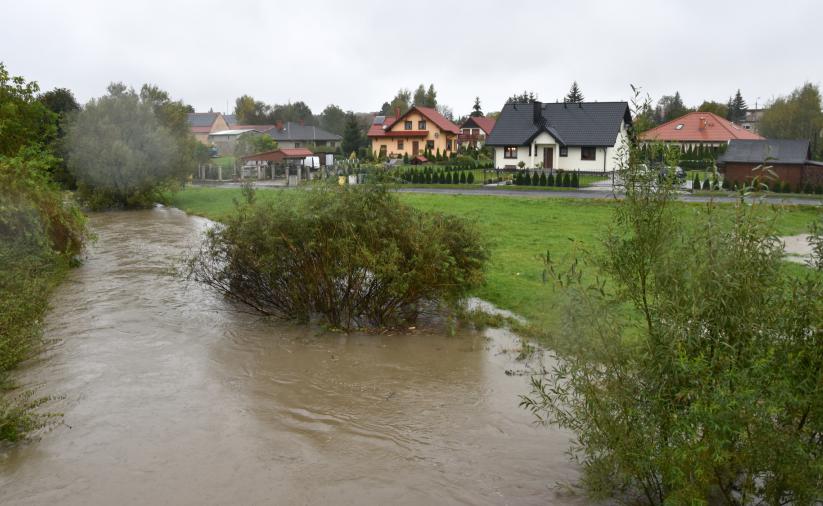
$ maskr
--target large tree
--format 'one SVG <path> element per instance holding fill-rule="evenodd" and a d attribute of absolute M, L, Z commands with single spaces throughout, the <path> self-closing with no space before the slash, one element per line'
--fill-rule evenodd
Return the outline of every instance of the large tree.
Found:
<path fill-rule="evenodd" d="M 270 113 L 267 118 L 267 123 L 275 123 L 279 121 L 286 122 L 299 122 L 308 125 L 314 124 L 314 116 L 309 106 L 304 101 L 298 101 L 280 105 L 280 104 L 275 105 L 270 108 Z"/>
<path fill-rule="evenodd" d="M 474 109 L 470 115 L 470 116 L 475 117 L 481 117 L 483 116 L 483 112 L 482 110 L 480 101 L 479 96 L 476 96 L 474 104 L 472 109 Z"/>
<path fill-rule="evenodd" d="M 772 138 L 793 139 L 802 139 L 809 140 L 814 156 L 823 159 L 823 143 L 820 138 L 823 133 L 823 111 L 821 111 L 821 96 L 818 86 L 807 83 L 793 91 L 790 95 L 778 98 L 766 109 L 759 124 L 759 131 L 761 135 Z"/>
<path fill-rule="evenodd" d="M 433 85 L 434 84 L 430 84 L 426 92 L 424 106 L 432 108 L 436 108 L 438 104 L 437 99 L 437 94 Z"/>
<path fill-rule="evenodd" d="M 33 81 L 26 82 L 22 77 L 10 76 L 4 65 L 0 61 L 0 155 L 13 156 L 23 147 L 30 144 L 48 145 L 57 136 L 57 115 L 51 111 L 41 101 L 37 100 L 38 84 Z"/>
<path fill-rule="evenodd" d="M 713 113 L 723 118 L 726 118 L 728 114 L 728 106 L 719 102 L 713 101 L 705 101 L 696 109 L 700 112 L 708 112 Z"/>
<path fill-rule="evenodd" d="M 730 98 L 726 108 L 728 108 L 727 119 L 734 122 L 744 121 L 748 107 L 742 96 L 740 89 L 738 89 L 734 97 Z"/>
<path fill-rule="evenodd" d="M 175 106 L 165 111 L 167 95 L 154 87 L 144 87 L 143 96 L 117 82 L 109 86 L 109 93 L 101 98 L 90 101 L 69 126 L 66 139 L 67 143 L 69 168 L 77 180 L 81 195 L 94 208 L 118 206 L 146 206 L 165 199 L 167 190 L 173 190 L 194 170 L 195 162 L 192 152 L 194 142 L 191 134 L 182 135 L 171 111 Z"/>
<path fill-rule="evenodd" d="M 426 90 L 423 84 L 420 84 L 414 93 L 413 98 L 413 106 L 426 106 Z"/>
<path fill-rule="evenodd" d="M 564 98 L 564 102 L 579 103 L 584 101 L 584 97 L 576 81 L 574 81 L 570 89 L 568 94 Z"/>
<path fill-rule="evenodd" d="M 364 133 L 360 123 L 354 113 L 350 111 L 346 114 L 346 119 L 342 142 L 342 149 L 345 156 L 348 156 L 352 153 L 357 153 L 359 148 L 363 146 L 365 142 Z"/>
<path fill-rule="evenodd" d="M 244 95 L 236 99 L 235 104 L 234 113 L 239 124 L 264 124 L 267 122 L 270 109 L 264 102 L 255 100 L 254 98 L 248 95 Z"/>
<path fill-rule="evenodd" d="M 346 114 L 339 106 L 331 104 L 325 108 L 320 116 L 320 126 L 327 131 L 337 134 L 342 135 L 345 127 Z"/>
<path fill-rule="evenodd" d="M 407 89 L 400 89 L 392 100 L 389 105 L 389 115 L 402 114 L 406 112 L 410 108 L 412 97 L 411 92 Z"/>
<path fill-rule="evenodd" d="M 659 123 L 663 123 L 679 117 L 691 111 L 692 110 L 685 106 L 679 93 L 679 90 L 672 96 L 664 95 L 658 102 L 656 110 L 657 122 Z"/>

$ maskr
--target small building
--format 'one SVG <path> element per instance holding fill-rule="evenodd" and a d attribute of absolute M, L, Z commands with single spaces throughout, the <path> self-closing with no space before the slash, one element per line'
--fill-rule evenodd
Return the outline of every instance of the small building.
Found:
<path fill-rule="evenodd" d="M 806 186 L 813 189 L 823 185 L 823 162 L 811 161 L 810 142 L 805 140 L 762 139 L 760 140 L 730 140 L 727 150 L 717 160 L 719 169 L 726 179 L 733 183 L 750 182 L 757 173 L 752 170 L 759 166 L 768 166 L 780 180 L 784 182 L 794 191 L 802 191 Z"/>
<path fill-rule="evenodd" d="M 617 168 L 617 149 L 624 144 L 628 127 L 633 123 L 627 102 L 540 103 L 536 101 L 532 103 L 509 103 L 504 106 L 491 133 L 486 139 L 486 146 L 494 146 L 494 163 L 496 168 L 507 169 L 519 168 L 522 161 L 524 169 L 560 169 L 568 171 L 584 171 L 611 172 Z"/>
<path fill-rule="evenodd" d="M 214 132 L 208 135 L 208 144 L 212 145 L 217 149 L 217 154 L 221 156 L 226 155 L 232 155 L 235 151 L 236 144 L 240 136 L 246 133 L 251 132 L 261 133 L 258 129 L 230 129 Z"/>
<path fill-rule="evenodd" d="M 662 142 L 677 145 L 684 149 L 691 147 L 696 149 L 698 146 L 719 148 L 733 140 L 763 140 L 761 136 L 741 126 L 731 122 L 713 113 L 707 112 L 691 112 L 640 134 L 640 140 L 646 142 Z"/>
<path fill-rule="evenodd" d="M 759 125 L 766 110 L 761 108 L 759 109 L 749 109 L 745 111 L 744 119 L 740 121 L 740 125 L 745 129 L 757 134 L 759 134 Z"/>
<path fill-rule="evenodd" d="M 209 113 L 188 113 L 187 118 L 190 128 L 196 140 L 204 144 L 209 144 L 209 135 L 215 132 L 229 130 L 230 127 L 224 117 L 221 113 L 207 112 Z"/>
<path fill-rule="evenodd" d="M 263 131 L 278 142 L 278 146 L 282 148 L 298 148 L 310 146 L 325 147 L 336 149 L 342 144 L 342 136 L 327 131 L 312 125 L 306 125 L 301 122 L 277 122 L 275 126 Z"/>
<path fill-rule="evenodd" d="M 305 158 L 313 156 L 313 152 L 305 148 L 278 148 L 280 149 L 245 156 L 240 159 L 245 163 L 249 162 L 253 163 L 260 162 L 289 165 L 294 166 L 302 166 Z"/>
<path fill-rule="evenodd" d="M 401 157 L 405 155 L 415 157 L 428 149 L 430 153 L 440 153 L 448 156 L 457 150 L 457 137 L 460 128 L 433 108 L 413 106 L 402 115 L 394 116 L 376 116 L 368 131 L 367 136 L 371 142 L 371 149 L 375 156 L 382 157 Z"/>
<path fill-rule="evenodd" d="M 462 148 L 473 148 L 478 149 L 482 148 L 485 143 L 487 137 L 492 131 L 496 122 L 495 119 L 482 116 L 471 116 L 460 125 L 460 130 L 458 136 L 458 145 Z"/>

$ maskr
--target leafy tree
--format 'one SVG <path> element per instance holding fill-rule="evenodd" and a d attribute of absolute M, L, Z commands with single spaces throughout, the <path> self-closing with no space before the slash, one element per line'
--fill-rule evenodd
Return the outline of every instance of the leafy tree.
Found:
<path fill-rule="evenodd" d="M 165 200 L 168 191 L 176 189 L 195 168 L 192 147 L 195 142 L 191 134 L 181 140 L 170 117 L 161 119 L 156 112 L 159 103 L 149 99 L 145 101 L 133 90 L 127 90 L 120 82 L 109 86 L 109 94 L 89 102 L 69 127 L 66 138 L 69 168 L 77 180 L 81 195 L 92 208 L 148 206 Z"/>
<path fill-rule="evenodd" d="M 438 105 L 437 98 L 437 94 L 433 85 L 434 84 L 430 84 L 426 92 L 425 97 L 425 101 L 424 105 L 427 107 L 436 108 Z"/>
<path fill-rule="evenodd" d="M 584 97 L 576 81 L 574 81 L 570 89 L 568 94 L 564 98 L 565 102 L 575 103 L 584 102 Z"/>
<path fill-rule="evenodd" d="M 759 125 L 760 134 L 768 138 L 797 139 L 809 140 L 813 156 L 819 159 L 823 159 L 823 142 L 820 137 L 823 132 L 823 112 L 821 108 L 821 97 L 819 89 L 816 85 L 807 83 L 793 91 L 790 95 L 776 99 L 764 112 Z"/>
<path fill-rule="evenodd" d="M 248 95 L 244 95 L 236 99 L 235 104 L 234 113 L 239 124 L 265 124 L 268 120 L 268 115 L 271 108 L 261 101 L 257 101 Z"/>
<path fill-rule="evenodd" d="M 525 91 L 521 93 L 513 95 L 507 99 L 507 104 L 516 103 L 532 103 L 538 100 L 538 96 L 533 92 Z"/>
<path fill-rule="evenodd" d="M 407 89 L 400 89 L 397 94 L 390 103 L 390 111 L 389 115 L 395 115 L 399 110 L 399 114 L 403 114 L 410 108 L 412 99 L 410 91 Z"/>
<path fill-rule="evenodd" d="M 278 145 L 276 141 L 268 134 L 262 134 L 255 132 L 246 132 L 238 137 L 234 153 L 236 157 L 240 157 L 252 154 L 276 150 Z"/>
<path fill-rule="evenodd" d="M 746 113 L 748 106 L 743 98 L 740 90 L 738 89 L 734 97 L 730 98 L 727 106 L 728 110 L 726 118 L 733 122 L 739 122 L 745 120 Z"/>
<path fill-rule="evenodd" d="M 52 142 L 57 134 L 57 115 L 48 109 L 43 102 L 37 100 L 38 84 L 33 81 L 26 82 L 24 78 L 17 76 L 10 76 L 4 65 L 0 61 L 0 156 L 12 156 L 17 154 L 20 149 L 33 143 L 44 146 Z"/>
<path fill-rule="evenodd" d="M 391 104 L 388 102 L 384 102 L 380 110 L 380 115 L 385 116 L 390 116 L 392 113 Z"/>
<path fill-rule="evenodd" d="M 403 157 L 403 163 L 406 165 L 410 164 L 409 163 L 409 156 L 407 152 L 404 152 Z"/>
<path fill-rule="evenodd" d="M 475 99 L 474 105 L 473 106 L 473 110 L 470 116 L 475 117 L 482 117 L 483 115 L 480 100 L 478 95 Z"/>
<path fill-rule="evenodd" d="M 533 379 L 533 393 L 523 399 L 523 406 L 533 411 L 541 422 L 574 431 L 572 453 L 583 469 L 583 482 L 594 499 L 618 495 L 618 499 L 649 504 L 813 504 L 821 497 L 823 458 L 818 437 L 823 429 L 823 397 L 820 386 L 823 352 L 823 272 L 810 268 L 801 273 L 788 272 L 783 262 L 784 253 L 775 226 L 777 210 L 767 203 L 741 202 L 729 209 L 712 202 L 701 208 L 699 218 L 685 217 L 676 204 L 676 189 L 642 168 L 634 147 L 620 173 L 627 189 L 602 244 L 591 252 L 584 250 L 560 266 L 547 255 L 546 271 L 568 298 L 558 312 L 563 318 L 551 340 L 556 361 L 549 374 Z"/>
<path fill-rule="evenodd" d="M 57 114 L 65 116 L 70 113 L 78 111 L 80 107 L 72 92 L 65 88 L 57 88 L 43 93 L 38 96 L 38 100 L 45 105 L 48 109 Z"/>
<path fill-rule="evenodd" d="M 691 111 L 683 103 L 679 92 L 676 92 L 674 96 L 663 96 L 658 102 L 656 109 L 657 124 L 668 122 L 683 115 Z"/>
<path fill-rule="evenodd" d="M 453 121 L 454 117 L 452 109 L 448 105 L 444 104 L 437 104 L 435 109 L 448 120 Z"/>
<path fill-rule="evenodd" d="M 413 100 L 413 106 L 426 106 L 427 99 L 426 96 L 426 90 L 423 84 L 420 84 L 414 93 Z"/>
<path fill-rule="evenodd" d="M 321 114 L 320 119 L 320 127 L 329 132 L 341 135 L 345 129 L 346 113 L 338 106 L 332 104 L 326 107 Z"/>
<path fill-rule="evenodd" d="M 345 126 L 342 137 L 342 148 L 344 153 L 357 153 L 360 147 L 364 146 L 366 142 L 363 131 L 355 115 L 351 111 L 346 114 Z"/>
<path fill-rule="evenodd" d="M 306 125 L 314 125 L 314 116 L 309 106 L 303 101 L 296 102 L 272 106 L 266 120 L 270 124 L 279 122 L 295 122 L 302 123 Z"/>
<path fill-rule="evenodd" d="M 714 101 L 705 101 L 696 109 L 700 112 L 708 112 L 713 113 L 723 118 L 727 118 L 729 111 L 728 105 L 724 104 Z"/>

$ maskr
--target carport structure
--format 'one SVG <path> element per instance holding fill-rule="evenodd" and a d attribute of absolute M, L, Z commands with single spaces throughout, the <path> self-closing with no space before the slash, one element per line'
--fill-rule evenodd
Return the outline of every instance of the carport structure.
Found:
<path fill-rule="evenodd" d="M 256 167 L 258 179 L 269 178 L 273 180 L 282 177 L 289 183 L 290 176 L 296 176 L 297 181 L 303 177 L 303 168 L 305 159 L 313 155 L 311 150 L 304 148 L 282 148 L 280 149 L 258 153 L 241 157 L 242 164 L 244 168 L 251 166 Z"/>

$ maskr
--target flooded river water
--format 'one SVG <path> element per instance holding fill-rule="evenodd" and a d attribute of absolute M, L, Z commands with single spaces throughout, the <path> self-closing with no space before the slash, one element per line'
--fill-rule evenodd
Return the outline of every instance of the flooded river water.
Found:
<path fill-rule="evenodd" d="M 62 421 L 35 441 L 0 451 L 0 504 L 59 504 L 63 505 L 184 504 L 583 504 L 582 499 L 558 494 L 554 484 L 576 479 L 577 471 L 565 456 L 569 435 L 534 426 L 531 415 L 518 407 L 518 395 L 527 391 L 529 377 L 504 374 L 524 367 L 515 358 L 516 340 L 504 331 L 464 331 L 452 336 L 429 332 L 406 335 L 345 335 L 274 323 L 235 310 L 219 296 L 168 275 L 172 261 L 194 243 L 208 222 L 173 209 L 159 208 L 155 210 L 94 215 L 91 222 L 99 237 L 83 266 L 73 271 L 56 293 L 46 324 L 46 337 L 56 340 L 52 349 L 21 372 L 22 383 L 39 386 L 39 393 L 59 395 L 47 408 L 64 414 Z"/>

